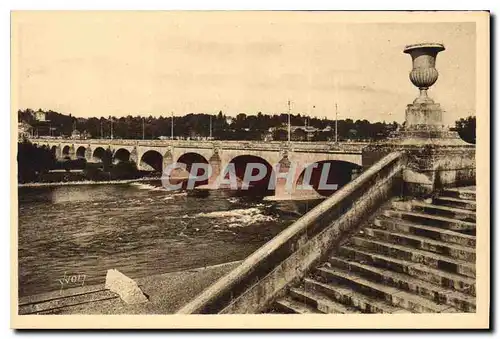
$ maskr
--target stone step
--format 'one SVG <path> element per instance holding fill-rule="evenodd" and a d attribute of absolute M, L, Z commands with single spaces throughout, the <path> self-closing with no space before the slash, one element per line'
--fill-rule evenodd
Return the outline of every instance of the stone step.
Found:
<path fill-rule="evenodd" d="M 291 296 L 286 296 L 279 299 L 274 303 L 274 308 L 281 312 L 288 313 L 306 314 L 310 314 L 321 313 L 320 311 L 316 309 L 298 301 L 293 299 Z"/>
<path fill-rule="evenodd" d="M 470 295 L 475 296 L 475 280 L 467 276 L 446 272 L 439 269 L 435 269 L 426 265 L 422 264 L 405 261 L 400 259 L 385 255 L 371 252 L 363 249 L 345 245 L 340 247 L 338 253 L 344 257 L 363 263 L 390 270 L 397 272 L 408 274 L 410 276 L 415 277 L 440 286 L 456 290 Z"/>
<path fill-rule="evenodd" d="M 328 282 L 319 275 L 316 279 L 308 278 L 304 278 L 304 285 L 307 290 L 315 290 L 348 307 L 354 308 L 364 313 L 387 313 L 391 314 L 396 313 L 410 313 L 409 311 L 402 308 L 393 306 L 385 301 L 375 298 L 369 297 L 355 290 L 348 286 L 344 286 Z M 319 281 L 318 279 L 325 280 L 325 282 Z"/>
<path fill-rule="evenodd" d="M 459 244 L 460 245 L 475 248 L 476 244 L 476 236 L 465 234 L 458 232 L 449 230 L 442 228 L 408 222 L 404 222 L 399 219 L 382 216 L 375 218 L 373 224 L 379 228 L 391 231 L 407 233 L 419 236 L 442 241 L 449 243 Z"/>
<path fill-rule="evenodd" d="M 41 313 L 48 312 L 48 313 L 68 307 L 80 305 L 89 303 L 114 299 L 119 297 L 117 294 L 105 289 L 100 288 L 95 290 L 87 292 L 75 294 L 58 298 L 58 297 L 19 305 L 18 312 L 21 315 Z"/>
<path fill-rule="evenodd" d="M 365 278 L 358 274 L 337 268 L 329 268 L 323 267 L 317 269 L 318 274 L 329 281 L 333 281 L 343 285 L 347 285 L 360 292 L 366 295 L 385 300 L 394 306 L 403 308 L 410 311 L 420 313 L 425 313 L 458 312 L 455 308 L 445 304 L 439 304 L 428 299 L 391 286 L 374 282 Z"/>
<path fill-rule="evenodd" d="M 373 228 L 367 228 L 363 229 L 363 234 L 376 239 L 393 243 L 436 253 L 451 257 L 457 259 L 474 263 L 476 259 L 476 253 L 474 248 L 470 247 L 466 247 L 459 245 L 414 235 L 407 233 L 392 232 L 381 229 Z"/>
<path fill-rule="evenodd" d="M 349 307 L 342 304 L 333 300 L 327 296 L 320 292 L 314 289 L 304 288 L 290 288 L 289 294 L 292 298 L 313 308 L 314 308 L 323 313 L 332 314 L 341 314 L 360 313 L 358 310 L 352 307 Z"/>
<path fill-rule="evenodd" d="M 374 281 L 378 283 L 389 285 L 416 294 L 440 304 L 446 304 L 466 312 L 475 312 L 476 308 L 476 304 L 475 297 L 453 290 L 445 288 L 403 273 L 395 272 L 391 270 L 375 267 L 370 265 L 348 260 L 338 257 L 332 257 L 328 260 L 332 265 L 343 270 L 356 273 L 363 277 Z"/>
<path fill-rule="evenodd" d="M 440 194 L 442 196 L 452 197 L 457 198 L 471 200 L 476 200 L 476 192 L 475 190 L 460 188 L 450 188 L 442 191 Z"/>
<path fill-rule="evenodd" d="M 373 251 L 377 253 L 394 257 L 400 259 L 417 263 L 421 263 L 429 266 L 438 269 L 453 273 L 465 275 L 471 277 L 475 277 L 475 264 L 456 259 L 446 256 L 426 251 L 377 240 L 371 238 L 355 236 L 350 239 L 351 243 L 358 247 Z"/>
<path fill-rule="evenodd" d="M 476 224 L 471 222 L 461 220 L 423 213 L 417 212 L 410 212 L 391 209 L 383 210 L 383 215 L 394 218 L 398 218 L 402 220 L 407 221 L 423 224 L 431 226 L 441 227 L 447 229 L 458 231 L 475 231 L 476 227 Z"/>
<path fill-rule="evenodd" d="M 470 210 L 438 205 L 423 202 L 419 201 L 412 201 L 410 205 L 412 211 L 417 212 L 421 212 L 433 215 L 436 215 L 448 218 L 473 222 L 477 221 L 476 220 L 476 215 L 475 211 L 470 211 Z M 398 206 L 396 202 L 393 206 L 394 207 Z"/>
<path fill-rule="evenodd" d="M 433 198 L 433 203 L 437 205 L 443 206 L 447 206 L 457 208 L 468 209 L 466 210 L 476 211 L 476 201 L 444 196 L 440 196 Z"/>

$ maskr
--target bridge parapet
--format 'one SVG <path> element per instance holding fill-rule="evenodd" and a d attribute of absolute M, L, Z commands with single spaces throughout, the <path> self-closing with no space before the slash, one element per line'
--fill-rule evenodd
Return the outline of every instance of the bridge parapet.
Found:
<path fill-rule="evenodd" d="M 160 147 L 190 148 L 211 149 L 238 149 L 236 150 L 246 149 L 272 151 L 279 151 L 285 149 L 292 151 L 301 152 L 313 151 L 316 152 L 344 152 L 361 153 L 363 148 L 370 143 L 364 142 L 348 142 L 335 144 L 330 142 L 284 142 L 272 141 L 268 142 L 260 141 L 239 141 L 217 140 L 202 141 L 194 140 L 144 140 L 122 139 L 65 139 L 43 138 L 34 138 L 30 139 L 33 143 L 44 144 L 64 144 L 87 145 L 101 145 L 105 144 L 115 146 L 127 146 Z"/>

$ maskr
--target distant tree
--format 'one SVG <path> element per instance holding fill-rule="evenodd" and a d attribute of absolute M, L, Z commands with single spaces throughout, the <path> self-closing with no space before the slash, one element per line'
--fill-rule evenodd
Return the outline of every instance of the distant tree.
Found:
<path fill-rule="evenodd" d="M 327 141 L 331 139 L 332 137 L 332 132 L 325 131 L 321 131 L 317 133 L 313 136 L 313 137 L 312 141 Z"/>
<path fill-rule="evenodd" d="M 475 144 L 476 142 L 476 117 L 474 116 L 468 116 L 470 117 L 458 119 L 455 123 L 455 129 L 463 140 L 469 143 Z"/>
<path fill-rule="evenodd" d="M 18 152 L 17 156 L 18 166 L 18 182 L 24 182 L 37 181 L 40 179 L 40 175 L 46 173 L 55 166 L 55 156 L 51 150 L 47 147 L 37 147 L 28 141 L 24 141 L 18 144 Z"/>
<path fill-rule="evenodd" d="M 273 140 L 278 141 L 284 141 L 288 140 L 288 135 L 287 131 L 286 131 L 282 129 L 277 129 L 273 131 L 272 136 Z"/>
<path fill-rule="evenodd" d="M 297 129 L 292 133 L 291 138 L 292 140 L 297 141 L 306 141 L 307 139 L 307 133 L 302 129 Z"/>

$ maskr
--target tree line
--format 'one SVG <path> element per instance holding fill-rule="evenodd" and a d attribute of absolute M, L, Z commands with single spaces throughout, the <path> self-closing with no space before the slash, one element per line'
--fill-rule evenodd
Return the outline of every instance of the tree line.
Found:
<path fill-rule="evenodd" d="M 32 127 L 32 133 L 41 136 L 50 136 L 70 137 L 73 131 L 86 132 L 91 138 L 146 139 L 169 138 L 172 134 L 172 123 L 174 138 L 212 138 L 220 140 L 274 140 L 283 141 L 288 139 L 287 125 L 289 117 L 287 113 L 273 114 L 264 114 L 260 112 L 254 115 L 248 115 L 242 112 L 235 117 L 229 117 L 221 111 L 216 114 L 192 113 L 182 116 L 162 116 L 158 117 L 148 116 L 102 117 L 80 118 L 50 110 L 46 111 L 38 110 L 45 113 L 46 121 L 37 121 L 33 109 L 18 110 L 19 121 L 29 123 Z M 337 131 L 337 141 L 358 140 L 372 141 L 385 139 L 395 132 L 401 126 L 396 122 L 371 122 L 365 119 L 361 120 L 343 119 L 337 121 L 326 118 L 311 117 L 300 114 L 290 114 L 290 122 L 292 126 L 308 126 L 318 130 L 308 133 L 303 129 L 294 129 L 291 140 L 326 141 L 335 140 L 335 127 Z M 475 115 L 455 121 L 455 129 L 466 142 L 475 143 Z"/>
<path fill-rule="evenodd" d="M 50 110 L 45 112 L 47 122 L 36 120 L 32 109 L 18 110 L 19 120 L 30 124 L 33 128 L 33 133 L 39 136 L 56 136 L 69 137 L 75 128 L 80 132 L 85 132 L 93 138 L 106 138 L 137 139 L 156 139 L 160 137 L 171 137 L 173 124 L 173 134 L 175 138 L 206 138 L 210 137 L 221 140 L 263 140 L 271 138 L 275 140 L 285 140 L 289 137 L 287 132 L 288 114 L 284 113 L 276 114 L 264 114 L 260 111 L 255 115 L 239 114 L 235 117 L 229 117 L 219 110 L 218 114 L 192 113 L 182 116 L 174 116 L 146 117 L 129 115 L 124 117 L 78 118 L 68 114 L 64 114 Z M 377 140 L 385 138 L 400 126 L 395 122 L 388 123 L 382 122 L 371 123 L 367 119 L 361 120 L 343 119 L 337 121 L 337 137 L 339 141 L 346 140 Z M 335 120 L 324 118 L 310 117 L 300 114 L 290 114 L 290 122 L 292 126 L 308 126 L 319 130 L 307 133 L 302 129 L 295 129 L 292 135 L 292 139 L 299 140 L 322 141 L 333 140 L 335 135 Z"/>

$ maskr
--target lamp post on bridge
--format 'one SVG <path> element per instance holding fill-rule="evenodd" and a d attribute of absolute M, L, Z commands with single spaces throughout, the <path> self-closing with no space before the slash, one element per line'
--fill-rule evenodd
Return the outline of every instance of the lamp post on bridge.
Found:
<path fill-rule="evenodd" d="M 113 139 L 113 119 L 110 115 L 109 117 L 110 121 L 110 139 Z"/>
<path fill-rule="evenodd" d="M 210 117 L 209 124 L 209 138 L 211 141 L 212 137 L 212 115 L 208 116 Z"/>
<path fill-rule="evenodd" d="M 290 144 L 291 140 L 291 102 L 292 101 L 288 100 L 288 144 Z"/>
<path fill-rule="evenodd" d="M 143 116 L 142 121 L 142 139 L 145 140 L 145 119 Z"/>
<path fill-rule="evenodd" d="M 336 102 L 335 104 L 335 142 L 337 145 L 338 141 L 338 107 Z"/>
<path fill-rule="evenodd" d="M 171 115 L 171 140 L 175 139 L 174 138 L 174 114 L 172 110 Z"/>

